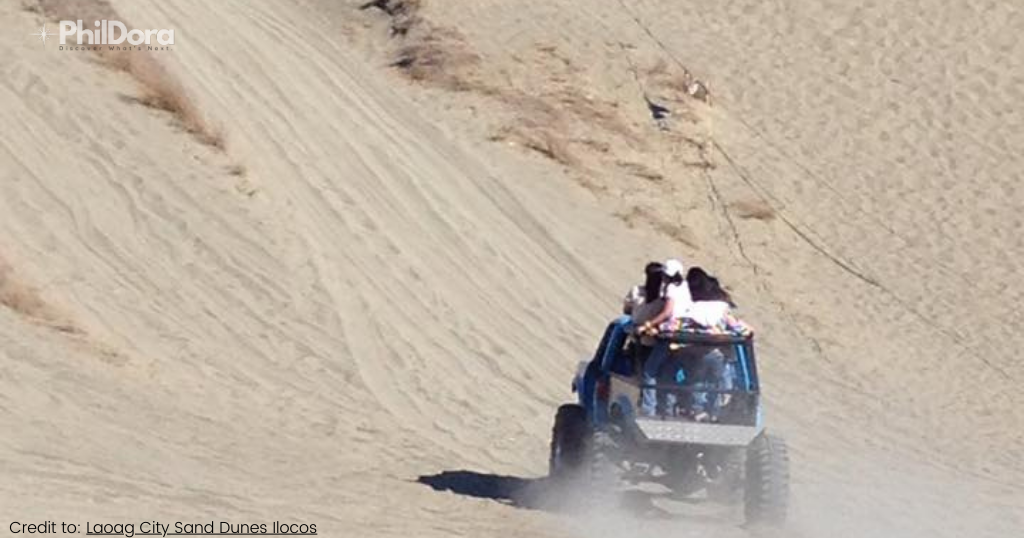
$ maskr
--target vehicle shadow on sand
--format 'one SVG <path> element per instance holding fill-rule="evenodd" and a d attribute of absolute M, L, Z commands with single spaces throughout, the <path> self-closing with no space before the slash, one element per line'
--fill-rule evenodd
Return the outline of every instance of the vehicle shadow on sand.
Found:
<path fill-rule="evenodd" d="M 570 485 L 556 483 L 546 477 L 530 478 L 483 473 L 466 470 L 455 470 L 420 476 L 416 481 L 440 492 L 445 491 L 469 497 L 489 499 L 519 508 L 552 512 L 569 513 L 609 509 L 648 520 L 657 519 L 668 520 L 683 519 L 695 523 L 712 523 L 720 525 L 728 522 L 719 509 L 710 508 L 709 503 L 699 500 L 673 497 L 670 493 L 642 491 L 633 489 L 619 492 L 607 498 L 598 499 L 591 497 L 586 488 L 574 488 Z M 660 499 L 672 500 L 681 510 L 668 510 L 654 503 Z"/>
<path fill-rule="evenodd" d="M 418 477 L 417 482 L 428 486 L 437 491 L 449 491 L 457 494 L 471 497 L 489 499 L 520 508 L 543 510 L 547 508 L 544 502 L 545 493 L 551 490 L 551 485 L 547 478 L 525 478 L 483 473 L 465 470 L 456 470 Z"/>

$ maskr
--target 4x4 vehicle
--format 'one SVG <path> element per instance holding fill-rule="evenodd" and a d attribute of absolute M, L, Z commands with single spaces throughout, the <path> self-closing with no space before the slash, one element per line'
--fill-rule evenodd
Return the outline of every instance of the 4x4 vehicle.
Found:
<path fill-rule="evenodd" d="M 581 363 L 571 388 L 578 396 L 578 403 L 562 405 L 557 411 L 552 435 L 549 469 L 550 478 L 557 481 L 588 480 L 601 487 L 614 487 L 621 479 L 635 483 L 649 481 L 661 483 L 680 496 L 693 496 L 704 492 L 709 500 L 728 503 L 743 503 L 747 523 L 780 525 L 786 518 L 789 490 L 788 457 L 784 440 L 765 431 L 752 336 L 682 332 L 659 335 L 651 346 L 641 346 L 627 316 L 610 323 L 592 360 Z M 668 353 L 658 383 L 644 385 L 642 371 L 644 358 L 654 352 Z M 719 362 L 714 381 L 685 373 L 709 355 Z M 652 391 L 659 405 L 651 417 L 640 411 L 643 392 Z M 696 402 L 713 411 L 710 415 L 703 413 L 696 416 L 690 411 Z"/>

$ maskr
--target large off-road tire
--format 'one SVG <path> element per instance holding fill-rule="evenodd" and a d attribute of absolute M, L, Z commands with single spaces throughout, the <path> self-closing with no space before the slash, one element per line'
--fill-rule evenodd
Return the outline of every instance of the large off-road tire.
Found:
<path fill-rule="evenodd" d="M 746 458 L 746 450 L 741 449 L 724 449 L 716 455 L 716 460 L 713 465 L 714 469 L 707 470 L 708 474 L 706 487 L 707 496 L 710 501 L 727 505 L 739 505 L 744 499 L 745 484 L 744 483 Z"/>
<path fill-rule="evenodd" d="M 549 467 L 549 478 L 561 481 L 579 477 L 588 470 L 588 445 L 589 429 L 584 408 L 576 404 L 567 404 L 559 407 L 555 417 L 550 448 Z"/>
<path fill-rule="evenodd" d="M 592 433 L 587 452 L 589 463 L 589 479 L 592 490 L 600 491 L 611 490 L 618 483 L 620 472 L 618 463 L 620 458 L 619 447 L 610 433 L 603 430 L 599 430 Z"/>
<path fill-rule="evenodd" d="M 789 489 L 789 461 L 786 445 L 783 439 L 763 433 L 748 446 L 745 473 L 745 517 L 748 525 L 762 525 L 781 526 L 785 521 L 788 507 Z"/>
<path fill-rule="evenodd" d="M 700 475 L 697 463 L 698 455 L 696 451 L 687 449 L 678 449 L 673 451 L 666 461 L 664 467 L 666 474 L 662 479 L 664 485 L 672 490 L 675 497 L 682 498 L 687 497 L 697 492 L 705 486 L 705 479 Z"/>

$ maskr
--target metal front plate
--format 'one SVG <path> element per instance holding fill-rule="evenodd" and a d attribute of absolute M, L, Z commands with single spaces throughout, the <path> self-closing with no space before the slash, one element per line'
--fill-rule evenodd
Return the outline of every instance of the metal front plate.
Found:
<path fill-rule="evenodd" d="M 751 426 L 723 425 L 667 420 L 637 418 L 635 422 L 647 441 L 728 446 L 746 446 L 761 432 L 762 428 Z"/>

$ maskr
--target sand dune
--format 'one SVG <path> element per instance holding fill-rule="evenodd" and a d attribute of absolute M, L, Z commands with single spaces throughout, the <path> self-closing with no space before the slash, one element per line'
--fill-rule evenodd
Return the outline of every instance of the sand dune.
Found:
<path fill-rule="evenodd" d="M 543 509 L 509 492 L 543 473 L 551 412 L 568 394 L 569 375 L 646 259 L 674 253 L 720 271 L 759 330 L 772 427 L 789 438 L 794 454 L 794 510 L 789 532 L 799 536 L 1011 536 L 1024 525 L 1020 367 L 1014 352 L 1023 280 L 1019 272 L 1020 142 L 1020 13 L 1011 6 L 809 2 L 797 7 L 743 1 L 683 8 L 666 2 L 603 2 L 583 10 L 573 2 L 424 2 L 406 36 L 389 36 L 390 17 L 352 2 L 136 2 L 111 1 L 118 14 L 141 28 L 176 27 L 175 50 L 153 54 L 224 140 L 219 148 L 183 130 L 171 114 L 139 104 L 140 89 L 129 73 L 106 68 L 88 53 L 62 52 L 25 36 L 43 23 L 42 15 L 13 5 L 0 8 L 6 33 L 0 90 L 0 259 L 72 332 L 14 308 L 0 307 L 0 429 L 9 433 L 0 444 L 2 520 L 313 522 L 324 535 L 688 535 L 747 535 L 720 514 L 691 513 L 657 522 L 627 514 L 594 521 Z M 412 80 L 387 64 L 424 43 L 458 59 Z M 666 131 L 656 126 L 644 97 L 671 109 Z M 710 105 L 684 94 L 695 78 L 711 89 Z M 745 218 L 741 205 L 761 207 L 762 218 Z"/>

